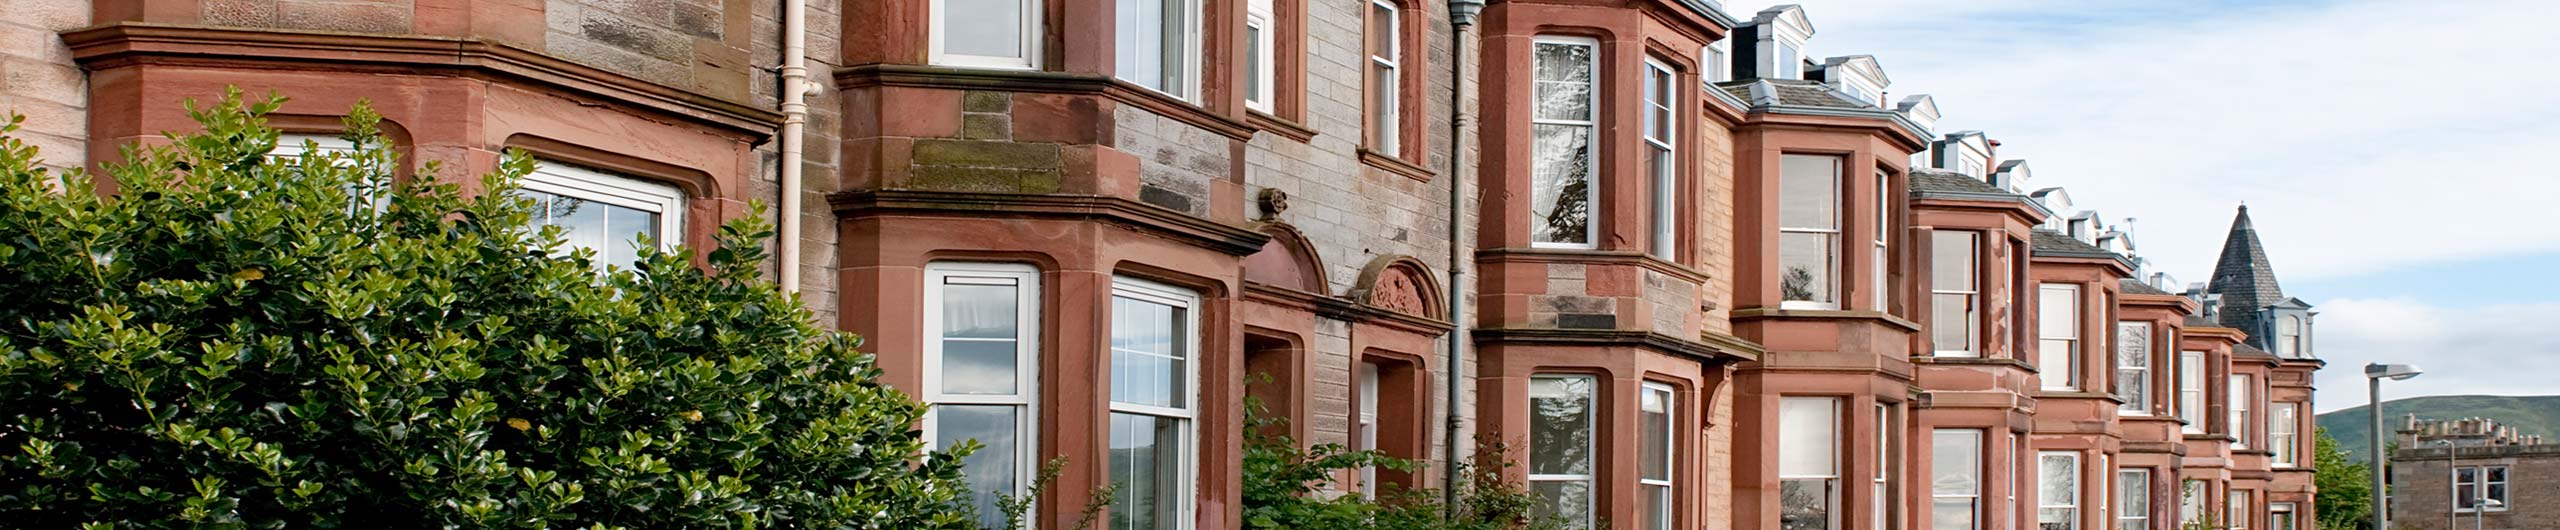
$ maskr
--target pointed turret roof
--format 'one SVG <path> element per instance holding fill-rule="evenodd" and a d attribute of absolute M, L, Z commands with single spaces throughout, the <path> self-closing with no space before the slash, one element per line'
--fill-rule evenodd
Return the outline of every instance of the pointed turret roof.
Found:
<path fill-rule="evenodd" d="M 2286 300 L 2278 284 L 2275 274 L 2252 224 L 2244 203 L 2239 208 L 2206 292 L 2221 295 L 2222 302 L 2219 313 L 2219 321 L 2223 327 L 2245 330 L 2259 330 L 2256 321 L 2261 308 Z"/>

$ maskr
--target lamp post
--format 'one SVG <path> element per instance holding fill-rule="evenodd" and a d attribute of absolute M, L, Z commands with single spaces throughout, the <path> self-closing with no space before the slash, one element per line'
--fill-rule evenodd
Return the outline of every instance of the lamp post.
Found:
<path fill-rule="evenodd" d="M 2383 470 L 2387 464 L 2382 434 L 2383 418 L 2379 391 L 2382 379 L 2405 380 L 2419 375 L 2423 372 L 2413 365 L 2373 363 L 2366 365 L 2364 372 L 2369 381 L 2369 412 L 2373 430 L 2371 434 L 2373 518 L 2375 530 L 2389 530 L 2386 478 Z"/>
<path fill-rule="evenodd" d="M 2450 502 L 2448 510 L 2448 523 L 2446 528 L 2450 530 L 2458 527 L 2458 508 L 2461 500 L 2456 479 L 2454 444 L 2451 440 L 2438 440 L 2437 444 L 2443 447 L 2447 453 L 2447 460 L 2448 498 Z"/>
<path fill-rule="evenodd" d="M 2503 507 L 2503 502 L 2495 499 L 2482 498 L 2475 505 L 2475 530 L 2481 530 L 2485 516 L 2485 511 L 2491 508 Z"/>

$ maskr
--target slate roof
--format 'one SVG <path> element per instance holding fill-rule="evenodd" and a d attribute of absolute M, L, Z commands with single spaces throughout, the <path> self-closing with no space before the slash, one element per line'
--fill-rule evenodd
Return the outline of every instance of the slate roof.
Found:
<path fill-rule="evenodd" d="M 2175 295 L 2157 288 L 2145 282 L 2133 279 L 2120 279 L 2120 289 L 2123 294 L 2134 295 Z"/>
<path fill-rule="evenodd" d="M 2184 325 L 2190 328 L 2207 327 L 2220 327 L 2219 323 L 2207 319 L 2198 315 L 2189 315 L 2183 318 Z"/>
<path fill-rule="evenodd" d="M 2261 309 L 2285 300 L 2261 243 L 2252 225 L 2246 206 L 2242 205 L 2238 210 L 2206 292 L 2222 295 L 2220 322 L 2223 327 L 2245 330 L 2262 329 L 2258 322 Z"/>
<path fill-rule="evenodd" d="M 2234 355 L 2245 356 L 2258 356 L 2270 358 L 2275 358 L 2278 356 L 2244 342 L 2233 345 L 2232 352 Z"/>
<path fill-rule="evenodd" d="M 1827 86 L 1817 82 L 1801 80 L 1763 78 L 1754 80 L 1722 84 L 1717 87 L 1755 107 L 1768 103 L 1754 98 L 1753 86 L 1766 84 L 1779 105 L 1852 109 L 1873 109 L 1877 107 L 1837 95 Z"/>
<path fill-rule="evenodd" d="M 2094 257 L 2122 259 L 2121 256 L 2064 234 L 2039 228 L 2032 231 L 2031 250 L 2038 255 L 2056 255 L 2078 257 Z"/>
<path fill-rule="evenodd" d="M 1992 186 L 1988 183 L 1957 172 L 1932 169 L 1914 169 L 1911 174 L 1909 186 L 1913 193 L 1960 193 L 2014 195 L 2000 188 Z"/>

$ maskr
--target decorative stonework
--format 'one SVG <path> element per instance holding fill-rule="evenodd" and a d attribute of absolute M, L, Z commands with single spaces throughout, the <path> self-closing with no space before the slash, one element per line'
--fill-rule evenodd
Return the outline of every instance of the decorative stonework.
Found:
<path fill-rule="evenodd" d="M 1257 203 L 1260 213 L 1258 220 L 1269 222 L 1277 222 L 1279 216 L 1289 208 L 1289 198 L 1286 192 L 1276 188 L 1263 188 L 1257 195 Z"/>
<path fill-rule="evenodd" d="M 1324 270 L 1320 257 L 1310 242 L 1292 226 L 1277 222 L 1264 224 L 1258 231 L 1270 237 L 1260 251 L 1246 257 L 1244 261 L 1245 279 L 1259 283 L 1321 295 L 1329 294 L 1329 284 L 1322 275 Z"/>
<path fill-rule="evenodd" d="M 1393 312 L 1428 319 L 1443 320 L 1441 291 L 1426 266 L 1409 256 L 1389 255 L 1380 257 L 1364 269 L 1359 282 L 1351 294 L 1354 301 Z"/>

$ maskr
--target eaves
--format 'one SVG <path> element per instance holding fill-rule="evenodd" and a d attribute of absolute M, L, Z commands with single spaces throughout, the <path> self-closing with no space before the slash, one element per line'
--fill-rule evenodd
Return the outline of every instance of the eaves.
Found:
<path fill-rule="evenodd" d="M 1875 109 L 1853 109 L 1777 104 L 1753 107 L 1753 110 L 1782 114 L 1873 119 L 1881 119 L 1890 121 L 1907 133 L 1925 142 L 1932 137 L 1927 128 L 1920 126 L 1898 113 Z"/>

